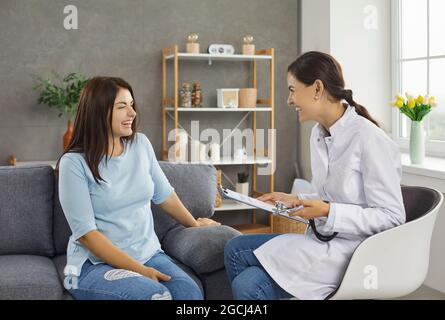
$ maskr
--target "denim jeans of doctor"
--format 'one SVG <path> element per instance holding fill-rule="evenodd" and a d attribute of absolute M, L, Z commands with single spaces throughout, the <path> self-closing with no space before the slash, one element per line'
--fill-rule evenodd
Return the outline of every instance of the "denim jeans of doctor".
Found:
<path fill-rule="evenodd" d="M 291 298 L 292 296 L 283 289 L 273 280 L 262 266 L 254 254 L 253 251 L 279 234 L 256 234 L 254 235 L 242 235 L 232 239 L 226 244 L 224 255 L 226 271 L 232 287 L 233 296 L 235 300 L 274 300 Z"/>
<path fill-rule="evenodd" d="M 163 273 L 171 276 L 171 280 L 164 282 L 158 282 L 134 272 L 120 269 L 116 269 L 106 264 L 101 264 L 93 265 L 88 259 L 85 263 L 82 268 L 81 274 L 77 282 L 77 289 L 70 289 L 69 292 L 75 299 L 86 300 L 195 300 L 203 300 L 202 294 L 197 284 L 164 253 L 158 252 L 144 265 L 153 268 Z"/>

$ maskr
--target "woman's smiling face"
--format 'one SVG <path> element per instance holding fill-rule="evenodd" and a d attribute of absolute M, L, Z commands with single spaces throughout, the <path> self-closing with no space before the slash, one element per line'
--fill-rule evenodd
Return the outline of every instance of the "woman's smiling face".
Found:
<path fill-rule="evenodd" d="M 303 83 L 299 81 L 290 73 L 288 73 L 287 78 L 289 93 L 287 102 L 289 107 L 295 108 L 299 114 L 299 122 L 304 122 L 310 120 L 317 120 L 321 111 L 319 102 L 321 99 L 321 95 L 323 90 L 323 86 L 321 81 L 317 80 L 314 84 L 307 86 Z"/>
<path fill-rule="evenodd" d="M 112 118 L 112 128 L 114 137 L 117 138 L 129 136 L 133 133 L 133 122 L 136 116 L 136 113 L 134 109 L 134 101 L 132 96 L 129 90 L 121 87 L 117 93 L 113 109 Z"/>

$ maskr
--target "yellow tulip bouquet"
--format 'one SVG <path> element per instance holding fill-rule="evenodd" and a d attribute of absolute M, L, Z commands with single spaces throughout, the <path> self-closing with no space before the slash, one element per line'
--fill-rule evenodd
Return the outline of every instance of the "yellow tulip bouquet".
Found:
<path fill-rule="evenodd" d="M 425 158 L 425 132 L 422 121 L 425 116 L 431 112 L 433 107 L 436 106 L 436 99 L 432 96 L 422 96 L 420 95 L 416 98 L 406 92 L 406 98 L 399 95 L 397 95 L 392 105 L 398 108 L 402 114 L 404 114 L 411 119 L 411 128 L 409 149 L 411 162 L 413 164 L 419 165 L 423 163 Z"/>
<path fill-rule="evenodd" d="M 409 117 L 413 121 L 422 121 L 425 116 L 432 111 L 432 108 L 436 106 L 436 100 L 434 96 L 424 96 L 420 95 L 416 98 L 410 94 L 406 93 L 406 98 L 396 94 L 395 101 L 391 104 L 401 110 L 399 111 Z"/>

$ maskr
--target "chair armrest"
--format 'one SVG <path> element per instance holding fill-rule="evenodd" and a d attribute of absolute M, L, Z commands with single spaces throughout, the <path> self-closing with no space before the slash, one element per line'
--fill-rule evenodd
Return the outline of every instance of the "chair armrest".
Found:
<path fill-rule="evenodd" d="M 204 227 L 200 227 L 186 228 L 182 226 L 177 226 L 169 231 L 162 242 L 162 249 L 170 256 L 178 260 L 193 269 L 196 273 L 201 274 L 213 272 L 224 267 L 224 247 L 229 240 L 241 234 L 240 232 L 228 226 Z"/>

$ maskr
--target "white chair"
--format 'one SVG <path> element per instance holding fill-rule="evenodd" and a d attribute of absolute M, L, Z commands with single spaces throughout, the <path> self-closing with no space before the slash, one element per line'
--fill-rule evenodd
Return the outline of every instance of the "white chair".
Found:
<path fill-rule="evenodd" d="M 331 300 L 354 299 L 389 299 L 408 295 L 420 287 L 423 283 L 428 272 L 431 238 L 436 217 L 443 202 L 443 194 L 437 190 L 421 187 L 411 187 L 403 186 L 402 191 L 406 212 L 406 223 L 397 227 L 390 229 L 372 236 L 363 241 L 354 252 L 338 289 L 325 299 Z M 366 278 L 370 271 L 376 271 L 376 289 L 365 285 Z"/>

